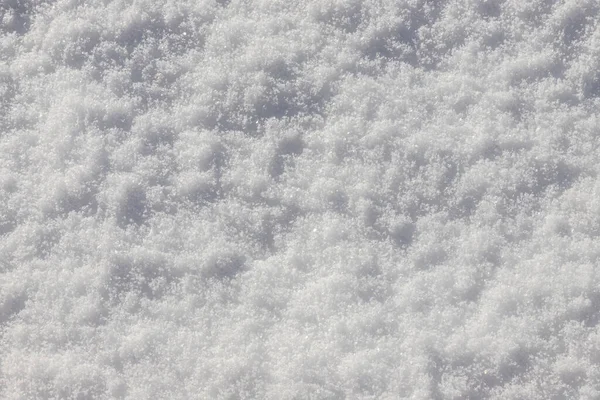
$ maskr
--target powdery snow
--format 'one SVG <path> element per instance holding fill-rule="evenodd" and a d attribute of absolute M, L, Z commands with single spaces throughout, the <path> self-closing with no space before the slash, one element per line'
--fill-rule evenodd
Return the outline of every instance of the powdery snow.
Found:
<path fill-rule="evenodd" d="M 600 122 L 600 4 L 595 0 L 96 0 L 3 0 L 0 5 L 0 399 L 600 399 Z"/>

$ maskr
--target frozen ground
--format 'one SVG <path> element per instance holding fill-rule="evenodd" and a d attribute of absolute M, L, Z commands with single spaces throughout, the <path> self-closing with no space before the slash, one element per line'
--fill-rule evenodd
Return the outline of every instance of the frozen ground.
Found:
<path fill-rule="evenodd" d="M 599 399 L 600 393 L 600 3 L 596 0 L 230 0 L 1 0 L 0 11 L 0 399 Z"/>

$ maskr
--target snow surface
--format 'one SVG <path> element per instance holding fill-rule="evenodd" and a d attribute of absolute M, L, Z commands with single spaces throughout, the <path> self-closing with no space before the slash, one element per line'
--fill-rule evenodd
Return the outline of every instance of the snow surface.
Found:
<path fill-rule="evenodd" d="M 0 399 L 600 399 L 600 2 L 590 0 L 0 0 Z"/>

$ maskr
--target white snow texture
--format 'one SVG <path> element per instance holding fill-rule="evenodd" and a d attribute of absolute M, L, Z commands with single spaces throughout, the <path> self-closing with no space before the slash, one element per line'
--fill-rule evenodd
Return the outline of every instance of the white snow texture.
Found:
<path fill-rule="evenodd" d="M 0 0 L 0 399 L 600 399 L 600 1 L 589 0 Z"/>

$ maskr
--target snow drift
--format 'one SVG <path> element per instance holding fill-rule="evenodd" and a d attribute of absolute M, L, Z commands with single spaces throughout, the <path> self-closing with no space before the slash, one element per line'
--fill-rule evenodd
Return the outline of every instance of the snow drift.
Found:
<path fill-rule="evenodd" d="M 434 399 L 467 398 L 526 399 L 598 398 L 600 394 L 600 188 L 599 173 L 600 47 L 600 6 L 596 0 L 316 0 L 310 1 L 262 0 L 5 0 L 0 7 L 0 392 L 3 399 Z"/>

